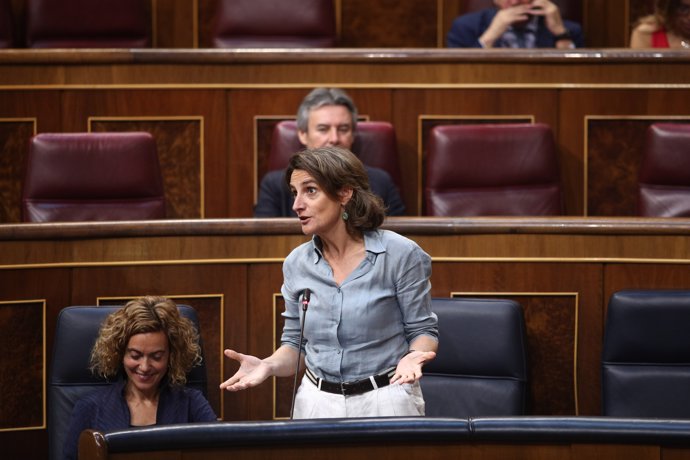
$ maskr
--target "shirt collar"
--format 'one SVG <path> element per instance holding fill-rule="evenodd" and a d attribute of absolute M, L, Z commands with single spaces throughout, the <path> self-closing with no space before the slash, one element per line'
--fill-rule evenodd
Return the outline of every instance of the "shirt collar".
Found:
<path fill-rule="evenodd" d="M 376 255 L 386 251 L 381 239 L 381 235 L 379 231 L 369 231 L 364 233 L 364 239 L 365 249 L 368 258 L 370 253 Z M 313 258 L 313 263 L 316 265 L 323 256 L 322 251 L 322 243 L 320 239 L 316 234 L 312 238 L 311 242 L 314 255 Z"/>

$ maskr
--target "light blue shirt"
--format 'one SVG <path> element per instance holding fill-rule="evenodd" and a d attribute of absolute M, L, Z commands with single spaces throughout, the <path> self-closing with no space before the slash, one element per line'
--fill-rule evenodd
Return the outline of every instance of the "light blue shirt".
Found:
<path fill-rule="evenodd" d="M 334 280 L 332 270 L 320 250 L 320 239 L 316 237 L 294 249 L 288 256 L 283 265 L 284 283 L 281 290 L 286 305 L 285 320 L 281 343 L 298 349 L 302 295 L 305 289 L 310 289 L 311 297 L 306 315 L 303 344 L 307 366 L 319 377 L 332 381 L 345 382 L 366 378 L 396 365 L 409 348 L 409 344 L 419 335 L 428 335 L 438 340 L 437 316 L 431 311 L 430 283 L 431 258 L 413 241 L 386 229 L 364 233 L 365 258 L 340 286 Z"/>

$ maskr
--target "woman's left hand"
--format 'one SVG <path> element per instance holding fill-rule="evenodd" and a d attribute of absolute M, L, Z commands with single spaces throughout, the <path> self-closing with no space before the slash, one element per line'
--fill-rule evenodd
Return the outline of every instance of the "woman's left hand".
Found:
<path fill-rule="evenodd" d="M 403 357 L 398 364 L 395 373 L 391 379 L 390 384 L 396 384 L 413 383 L 422 377 L 422 367 L 426 362 L 434 359 L 437 354 L 433 351 L 413 351 L 403 356 Z"/>

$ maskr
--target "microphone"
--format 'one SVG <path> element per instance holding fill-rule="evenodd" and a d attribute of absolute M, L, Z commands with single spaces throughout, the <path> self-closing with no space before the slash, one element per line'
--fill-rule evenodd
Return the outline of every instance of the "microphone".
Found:
<path fill-rule="evenodd" d="M 300 331 L 299 340 L 298 355 L 297 357 L 296 368 L 293 385 L 292 399 L 290 413 L 290 420 L 293 419 L 295 400 L 296 395 L 297 381 L 300 368 L 300 362 L 301 350 L 303 338 L 304 327 L 307 309 L 310 301 L 310 289 L 306 288 L 302 294 L 302 309 L 303 313 L 301 317 Z"/>

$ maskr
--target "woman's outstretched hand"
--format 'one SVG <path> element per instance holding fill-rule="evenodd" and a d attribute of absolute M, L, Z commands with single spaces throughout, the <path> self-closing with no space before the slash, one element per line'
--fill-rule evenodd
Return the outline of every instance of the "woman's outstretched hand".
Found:
<path fill-rule="evenodd" d="M 412 351 L 404 356 L 399 362 L 395 373 L 391 379 L 391 384 L 398 383 L 398 384 L 413 383 L 422 377 L 422 366 L 427 362 L 432 360 L 436 357 L 436 353 L 433 351 Z"/>
<path fill-rule="evenodd" d="M 223 355 L 240 363 L 240 367 L 236 373 L 230 378 L 224 382 L 220 384 L 220 388 L 230 391 L 237 391 L 246 389 L 257 385 L 261 383 L 267 378 L 272 375 L 270 366 L 262 360 L 254 356 L 242 354 L 230 349 L 225 349 Z"/>

